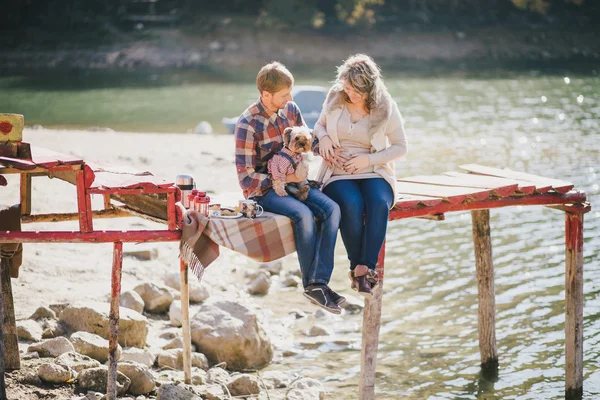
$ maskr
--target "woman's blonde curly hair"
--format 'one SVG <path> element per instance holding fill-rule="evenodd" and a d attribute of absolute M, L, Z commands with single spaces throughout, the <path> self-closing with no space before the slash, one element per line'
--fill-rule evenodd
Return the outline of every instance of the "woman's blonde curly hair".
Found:
<path fill-rule="evenodd" d="M 342 65 L 337 68 L 337 75 L 334 87 L 335 90 L 340 91 L 345 102 L 351 102 L 344 89 L 344 83 L 348 83 L 349 85 L 360 93 L 367 94 L 366 106 L 369 111 L 376 108 L 383 92 L 386 90 L 383 81 L 380 68 L 371 57 L 365 54 L 355 54 L 347 59 Z"/>

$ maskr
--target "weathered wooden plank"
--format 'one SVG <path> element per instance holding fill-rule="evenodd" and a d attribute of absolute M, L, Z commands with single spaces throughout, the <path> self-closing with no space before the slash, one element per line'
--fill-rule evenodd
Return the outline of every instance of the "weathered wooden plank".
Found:
<path fill-rule="evenodd" d="M 524 180 L 534 183 L 536 186 L 536 192 L 543 193 L 544 188 L 549 187 L 559 193 L 565 193 L 571 190 L 574 186 L 572 183 L 562 180 L 555 179 L 507 169 L 494 168 L 475 164 L 470 164 L 466 165 L 462 165 L 459 167 L 468 171 L 479 174 L 496 176 L 504 178 Z"/>
<path fill-rule="evenodd" d="M 4 322 L 0 325 L 0 399 L 6 399 L 5 370 L 5 361 L 4 328 Z M 3 294 L 0 289 L 0 321 L 4 321 L 4 298 Z M 4 269 L 4 264 L 7 260 L 0 258 L 0 270 Z M 4 280 L 0 271 L 0 287 L 2 287 Z M 8 271 L 8 264 L 6 268 Z"/>
<path fill-rule="evenodd" d="M 464 178 L 445 175 L 433 175 L 431 176 L 416 176 L 400 179 L 403 181 L 417 183 L 423 183 L 437 185 L 462 187 L 480 189 L 487 189 L 491 190 L 493 194 L 499 197 L 505 197 L 514 194 L 518 186 L 516 183 L 508 185 L 501 185 L 497 186 L 489 183 L 483 183 L 477 182 Z"/>
<path fill-rule="evenodd" d="M 440 198 L 422 196 L 418 196 L 399 192 L 395 208 L 411 208 L 420 204 L 428 207 L 438 205 L 444 200 Z"/>
<path fill-rule="evenodd" d="M 173 186 L 175 183 L 166 181 L 151 175 L 134 175 L 126 173 L 119 173 L 94 171 L 95 176 L 94 181 L 90 187 L 93 188 L 167 188 Z"/>
<path fill-rule="evenodd" d="M 2 291 L 3 307 L 4 347 L 4 369 L 11 370 L 20 369 L 20 360 L 18 344 L 18 337 L 16 325 L 10 271 L 9 260 L 5 258 L 0 258 L 1 290 Z"/>
<path fill-rule="evenodd" d="M 49 167 L 53 165 L 60 164 L 72 165 L 79 164 L 83 164 L 84 162 L 82 158 L 61 153 L 56 151 L 41 147 L 37 146 L 31 145 L 31 157 L 32 161 L 41 166 Z"/>
<path fill-rule="evenodd" d="M 466 188 L 415 183 L 398 181 L 396 184 L 396 188 L 399 192 L 413 195 L 437 197 L 451 203 L 460 203 L 467 199 L 476 200 L 483 200 L 489 197 L 491 191 L 486 189 L 472 188 Z"/>
<path fill-rule="evenodd" d="M 363 314 L 361 361 L 361 369 L 359 387 L 359 399 L 364 400 L 375 400 L 375 389 L 376 367 L 382 308 L 382 295 L 384 279 L 385 241 L 379 253 L 376 269 L 378 276 L 379 284 L 373 291 L 374 296 L 370 300 L 366 299 Z"/>
<path fill-rule="evenodd" d="M 565 286 L 565 345 L 566 349 L 565 370 L 565 390 L 566 398 L 581 398 L 583 390 L 583 309 L 584 302 L 583 285 L 583 214 L 567 212 L 565 221 L 566 231 L 566 263 Z"/>
<path fill-rule="evenodd" d="M 107 387 L 106 391 L 107 395 L 107 400 L 117 400 L 117 361 L 119 317 L 122 271 L 123 247 L 123 242 L 115 242 L 113 250 L 113 262 L 111 282 L 111 299 L 109 317 L 109 353 L 108 368 Z"/>
<path fill-rule="evenodd" d="M 494 272 L 492 256 L 492 244 L 490 230 L 490 213 L 489 209 L 472 211 L 472 232 L 474 244 L 478 290 L 478 332 L 481 363 L 481 367 L 486 375 L 497 375 L 498 363 L 497 347 L 495 329 L 495 293 Z"/>
<path fill-rule="evenodd" d="M 446 175 L 466 179 L 471 182 L 483 185 L 487 184 L 496 186 L 500 187 L 506 185 L 510 185 L 517 184 L 517 191 L 523 194 L 533 194 L 536 187 L 534 183 L 529 182 L 520 180 L 503 178 L 486 175 L 480 175 L 472 173 L 464 173 L 452 171 L 443 173 Z"/>
<path fill-rule="evenodd" d="M 1 157 L 0 155 L 0 161 L 4 166 L 11 167 L 21 170 L 32 170 L 36 168 L 36 164 L 30 161 L 24 159 L 20 159 L 9 157 Z"/>

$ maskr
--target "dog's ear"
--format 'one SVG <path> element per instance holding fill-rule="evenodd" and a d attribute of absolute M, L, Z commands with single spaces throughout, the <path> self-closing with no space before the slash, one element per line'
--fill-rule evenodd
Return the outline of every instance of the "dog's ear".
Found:
<path fill-rule="evenodd" d="M 290 143 L 291 135 L 293 128 L 291 127 L 289 127 L 285 129 L 283 133 L 283 141 L 285 145 L 289 145 Z"/>

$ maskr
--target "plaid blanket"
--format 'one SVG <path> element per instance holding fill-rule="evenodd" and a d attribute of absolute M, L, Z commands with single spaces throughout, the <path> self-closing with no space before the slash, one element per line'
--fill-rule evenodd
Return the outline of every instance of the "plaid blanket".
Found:
<path fill-rule="evenodd" d="M 295 251 L 293 228 L 291 220 L 287 217 L 281 215 L 265 212 L 259 217 L 252 219 L 242 217 L 236 219 L 208 218 L 195 211 L 187 211 L 183 219 L 182 236 L 180 246 L 180 257 L 190 268 L 200 281 L 205 270 L 219 255 L 219 246 L 223 246 L 261 262 L 271 261 L 292 253 Z"/>

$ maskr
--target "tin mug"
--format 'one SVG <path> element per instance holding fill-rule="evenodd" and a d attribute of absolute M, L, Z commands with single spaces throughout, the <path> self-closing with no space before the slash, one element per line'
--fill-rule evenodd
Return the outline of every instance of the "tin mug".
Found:
<path fill-rule="evenodd" d="M 262 206 L 258 205 L 255 200 L 240 200 L 240 206 L 242 214 L 247 218 L 255 218 L 263 214 L 263 210 Z"/>

